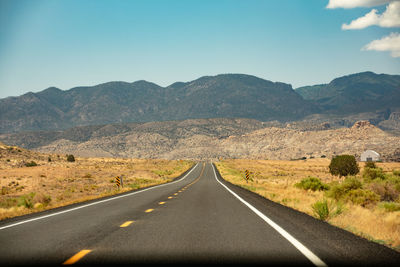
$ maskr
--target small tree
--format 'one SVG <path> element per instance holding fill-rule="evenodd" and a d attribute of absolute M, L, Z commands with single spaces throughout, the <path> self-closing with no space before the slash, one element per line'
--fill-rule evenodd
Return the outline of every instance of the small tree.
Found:
<path fill-rule="evenodd" d="M 369 162 L 365 162 L 365 167 L 368 168 L 377 168 L 376 164 L 374 162 L 370 161 Z"/>
<path fill-rule="evenodd" d="M 333 158 L 332 158 L 331 162 L 329 166 L 329 170 L 332 175 L 339 175 L 340 177 L 350 175 L 355 175 L 359 173 L 359 169 L 358 165 L 354 156 L 350 155 L 339 155 Z"/>
<path fill-rule="evenodd" d="M 73 155 L 71 154 L 72 155 L 67 155 L 67 161 L 70 162 L 75 162 L 75 159 Z"/>

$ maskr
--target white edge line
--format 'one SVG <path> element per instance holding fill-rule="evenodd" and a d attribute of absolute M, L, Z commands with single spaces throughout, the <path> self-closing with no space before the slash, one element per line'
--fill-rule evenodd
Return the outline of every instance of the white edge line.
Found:
<path fill-rule="evenodd" d="M 251 210 L 260 217 L 280 234 L 286 239 L 294 246 L 307 258 L 315 265 L 318 266 L 328 266 L 324 262 L 296 239 L 286 231 L 258 210 L 235 193 L 231 190 L 225 185 L 221 182 L 218 179 L 216 174 L 214 165 L 212 165 L 215 177 L 218 182 L 228 191 L 244 204 Z"/>
<path fill-rule="evenodd" d="M 69 212 L 83 208 L 91 206 L 121 198 L 130 196 L 143 192 L 156 188 L 173 184 L 181 181 L 187 177 L 198 165 L 200 163 L 197 163 L 185 176 L 178 180 L 172 182 L 159 185 L 144 189 L 140 191 L 138 191 L 123 195 L 110 198 L 103 200 L 98 201 L 88 204 L 69 209 L 62 211 L 34 218 L 22 221 L 8 225 L 0 227 L 0 231 L 1 230 L 12 227 L 22 224 L 54 216 Z"/>

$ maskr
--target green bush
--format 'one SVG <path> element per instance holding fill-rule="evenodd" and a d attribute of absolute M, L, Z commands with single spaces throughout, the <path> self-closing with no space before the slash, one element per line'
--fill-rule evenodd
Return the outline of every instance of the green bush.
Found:
<path fill-rule="evenodd" d="M 315 215 L 319 217 L 319 219 L 324 221 L 328 219 L 330 211 L 329 212 L 329 208 L 327 200 L 321 200 L 323 201 L 318 201 L 313 204 L 312 203 L 312 208 Z"/>
<path fill-rule="evenodd" d="M 308 177 L 304 179 L 303 179 L 298 183 L 295 184 L 295 187 L 306 190 L 310 190 L 315 191 L 319 190 L 320 191 L 324 190 L 328 190 L 329 188 L 327 184 L 320 182 L 322 181 L 318 178 L 312 177 Z"/>
<path fill-rule="evenodd" d="M 390 175 L 386 175 L 386 181 L 394 186 L 397 191 L 400 192 L 400 176 Z"/>
<path fill-rule="evenodd" d="M 353 189 L 355 190 L 350 190 L 346 195 L 345 199 L 350 201 L 354 203 L 355 204 L 365 207 L 369 205 L 375 204 L 375 203 L 380 201 L 380 196 L 370 190 L 358 189 Z"/>
<path fill-rule="evenodd" d="M 400 203 L 388 202 L 383 202 L 379 204 L 381 205 L 380 206 L 385 209 L 385 210 L 389 212 L 400 211 Z"/>
<path fill-rule="evenodd" d="M 325 199 L 324 200 L 315 202 L 312 206 L 313 211 L 316 216 L 320 219 L 324 221 L 337 215 L 341 214 L 343 211 L 343 203 L 339 202 L 334 203 L 333 201 L 329 202 Z"/>
<path fill-rule="evenodd" d="M 366 182 L 369 182 L 373 180 L 378 179 L 378 178 L 383 180 L 386 178 L 384 173 L 383 172 L 382 168 L 373 168 L 365 167 L 363 171 L 362 176 Z"/>
<path fill-rule="evenodd" d="M 350 190 L 362 189 L 362 183 L 355 177 L 346 177 L 346 179 L 340 184 L 336 182 L 332 183 L 329 190 L 326 192 L 326 196 L 329 197 L 336 199 L 334 200 L 338 200 L 342 199 Z"/>
<path fill-rule="evenodd" d="M 67 161 L 70 162 L 75 162 L 75 157 L 71 154 L 72 155 L 67 155 Z"/>
<path fill-rule="evenodd" d="M 24 166 L 28 167 L 32 167 L 37 166 L 37 163 L 33 161 L 29 162 L 24 164 L 26 165 Z"/>
<path fill-rule="evenodd" d="M 342 176 L 353 175 L 359 173 L 359 169 L 358 165 L 354 156 L 350 155 L 339 155 L 333 158 L 332 158 L 331 162 L 329 166 L 329 170 L 332 175 L 336 175 L 342 177 Z"/>
<path fill-rule="evenodd" d="M 400 177 L 400 170 L 393 170 L 393 175 L 398 176 Z"/>
<path fill-rule="evenodd" d="M 23 206 L 30 209 L 31 207 L 32 209 L 34 205 L 33 201 L 33 197 L 34 199 L 35 194 L 33 191 L 32 193 L 20 196 L 17 201 L 18 205 L 19 206 Z"/>
<path fill-rule="evenodd" d="M 377 167 L 375 163 L 371 161 L 367 161 L 367 163 L 366 161 L 364 167 L 367 168 L 377 168 Z"/>

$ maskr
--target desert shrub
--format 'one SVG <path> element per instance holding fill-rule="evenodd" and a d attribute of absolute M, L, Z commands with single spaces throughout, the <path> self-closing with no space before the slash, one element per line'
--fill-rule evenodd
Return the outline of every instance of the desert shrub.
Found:
<path fill-rule="evenodd" d="M 326 155 L 321 155 L 321 158 L 326 158 Z"/>
<path fill-rule="evenodd" d="M 51 197 L 47 195 L 41 194 L 36 194 L 33 199 L 34 204 L 35 203 L 40 203 L 44 205 L 42 206 L 47 206 L 51 201 Z"/>
<path fill-rule="evenodd" d="M 343 198 L 348 192 L 352 190 L 360 189 L 362 188 L 362 184 L 360 180 L 355 177 L 346 177 L 346 179 L 340 184 L 336 182 L 332 183 L 329 189 L 326 193 L 326 196 L 339 200 Z"/>
<path fill-rule="evenodd" d="M 319 217 L 319 219 L 324 221 L 328 219 L 329 215 L 329 209 L 327 200 L 321 200 L 323 201 L 318 201 L 313 204 L 312 203 L 312 208 L 315 215 Z"/>
<path fill-rule="evenodd" d="M 75 157 L 71 154 L 72 155 L 67 155 L 67 161 L 70 162 L 75 162 Z"/>
<path fill-rule="evenodd" d="M 298 183 L 295 184 L 295 187 L 306 190 L 310 190 L 315 191 L 319 190 L 320 191 L 324 190 L 328 190 L 329 188 L 327 184 L 320 182 L 322 181 L 318 178 L 312 177 L 308 177 L 304 179 L 303 179 Z"/>
<path fill-rule="evenodd" d="M 366 190 L 359 188 L 361 189 L 357 189 L 351 190 L 346 194 L 345 199 L 350 201 L 354 203 L 355 204 L 365 207 L 369 205 L 375 204 L 375 203 L 380 201 L 380 196 L 370 190 Z"/>
<path fill-rule="evenodd" d="M 27 208 L 33 208 L 34 204 L 33 197 L 34 199 L 35 194 L 33 191 L 32 193 L 20 196 L 17 201 L 18 205 L 19 206 L 23 206 Z"/>
<path fill-rule="evenodd" d="M 342 176 L 353 175 L 359 173 L 359 169 L 358 165 L 354 156 L 350 155 L 339 155 L 333 158 L 332 158 L 331 162 L 329 166 L 329 170 L 332 175 Z"/>
<path fill-rule="evenodd" d="M 342 184 L 342 185 L 345 189 L 347 191 L 351 190 L 358 189 L 362 188 L 362 183 L 358 178 L 353 176 L 348 176 L 350 177 L 346 177 L 346 178 Z"/>
<path fill-rule="evenodd" d="M 367 168 L 377 168 L 376 164 L 374 162 L 370 161 L 367 162 L 366 161 L 364 167 Z"/>
<path fill-rule="evenodd" d="M 398 176 L 400 177 L 400 170 L 393 170 L 393 175 Z"/>
<path fill-rule="evenodd" d="M 90 173 L 88 173 L 86 174 L 81 178 L 92 178 L 92 175 Z"/>
<path fill-rule="evenodd" d="M 26 165 L 24 166 L 28 167 L 32 167 L 37 166 L 37 163 L 33 161 L 29 162 L 24 164 Z"/>
<path fill-rule="evenodd" d="M 52 161 L 50 156 L 49 158 L 48 156 L 48 162 L 51 162 Z"/>
<path fill-rule="evenodd" d="M 400 192 L 400 176 L 390 175 L 385 175 L 386 179 L 387 182 L 393 185 L 398 192 Z"/>
<path fill-rule="evenodd" d="M 343 203 L 339 202 L 334 203 L 333 201 L 329 202 L 325 199 L 324 200 L 315 202 L 316 203 L 312 204 L 312 208 L 314 213 L 319 219 L 324 221 L 337 215 L 341 214 L 343 211 Z"/>
<path fill-rule="evenodd" d="M 2 186 L 1 191 L 1 195 L 5 195 L 9 193 L 10 193 L 10 189 L 8 187 L 4 186 Z"/>
<path fill-rule="evenodd" d="M 368 182 L 374 180 L 378 178 L 384 180 L 385 178 L 385 176 L 383 172 L 382 168 L 373 168 L 365 167 L 363 171 L 362 176 L 364 179 L 364 180 Z"/>
<path fill-rule="evenodd" d="M 400 203 L 390 202 L 383 202 L 379 204 L 381 205 L 380 206 L 385 209 L 385 210 L 389 212 L 400 211 Z"/>
<path fill-rule="evenodd" d="M 372 183 L 368 185 L 368 189 L 380 196 L 380 200 L 383 201 L 395 201 L 397 200 L 399 196 L 399 192 L 394 185 L 389 182 L 385 181 L 386 182 L 380 182 Z"/>

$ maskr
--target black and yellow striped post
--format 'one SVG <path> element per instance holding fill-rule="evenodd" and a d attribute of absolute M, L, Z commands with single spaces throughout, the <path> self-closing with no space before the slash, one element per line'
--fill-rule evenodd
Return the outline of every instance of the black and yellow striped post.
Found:
<path fill-rule="evenodd" d="M 118 188 L 119 190 L 121 185 L 121 180 L 119 176 L 117 176 L 116 179 L 116 184 Z"/>
<path fill-rule="evenodd" d="M 245 174 L 246 181 L 247 183 L 250 177 L 250 173 L 246 168 L 245 173 Z"/>

